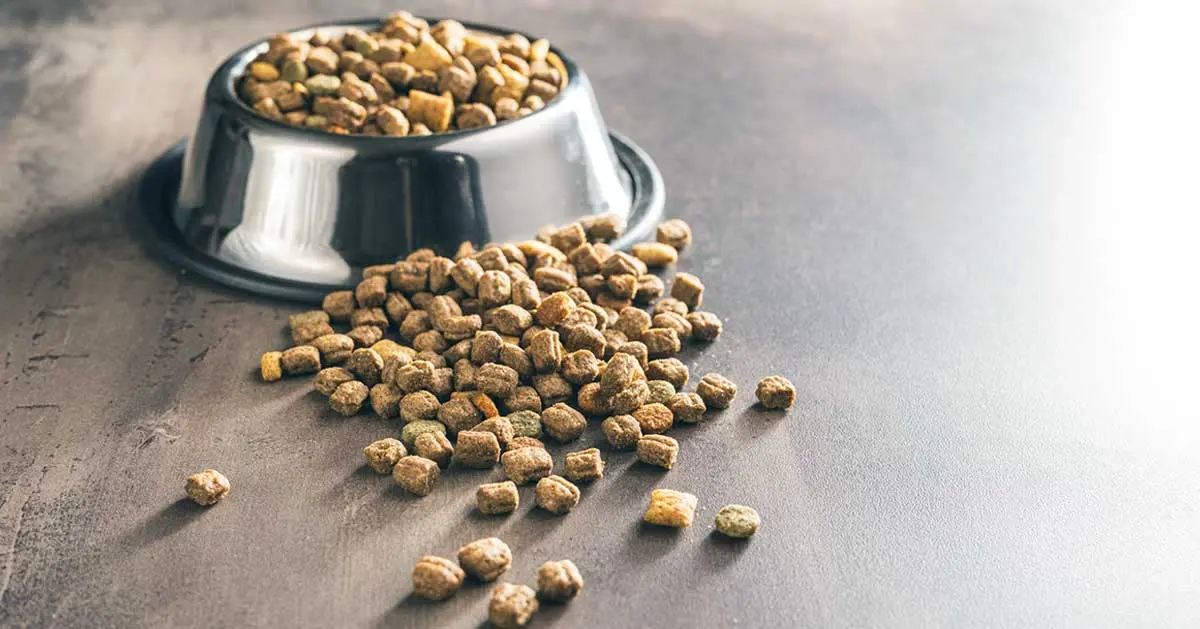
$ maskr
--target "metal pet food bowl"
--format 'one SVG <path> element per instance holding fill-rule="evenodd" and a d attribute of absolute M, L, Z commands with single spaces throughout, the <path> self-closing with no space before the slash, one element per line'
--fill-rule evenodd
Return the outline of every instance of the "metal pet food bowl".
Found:
<path fill-rule="evenodd" d="M 236 96 L 235 86 L 249 62 L 268 47 L 264 40 L 236 52 L 217 69 L 208 84 L 200 120 L 185 153 L 182 142 L 150 166 L 140 186 L 140 205 L 156 246 L 170 261 L 201 275 L 238 288 L 274 297 L 316 302 L 326 292 L 357 283 L 363 266 L 391 261 L 416 248 L 429 247 L 449 256 L 464 239 L 478 244 L 529 239 L 543 224 L 563 225 L 585 215 L 613 212 L 625 218 L 627 228 L 615 247 L 621 248 L 644 236 L 661 216 L 665 193 L 660 173 L 650 157 L 629 140 L 606 129 L 587 77 L 569 57 L 553 47 L 569 77 L 559 95 L 534 114 L 491 127 L 415 137 L 338 135 L 297 127 L 261 117 Z M 378 21 L 367 20 L 297 29 L 291 33 L 306 40 L 316 29 L 331 33 L 350 27 L 373 29 Z M 505 35 L 511 30 L 466 23 L 468 29 Z"/>

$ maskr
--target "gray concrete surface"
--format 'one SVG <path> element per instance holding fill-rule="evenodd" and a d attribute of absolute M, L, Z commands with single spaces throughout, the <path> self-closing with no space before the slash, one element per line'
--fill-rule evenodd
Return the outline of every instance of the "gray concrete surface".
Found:
<path fill-rule="evenodd" d="M 190 131 L 206 76 L 226 52 L 267 32 L 324 19 L 379 14 L 394 6 L 368 2 L 17 1 L 0 6 L 0 626 L 122 627 L 213 626 L 482 626 L 487 589 L 471 585 L 446 604 L 425 604 L 409 598 L 408 571 L 422 553 L 448 554 L 473 538 L 498 533 L 517 554 L 509 578 L 529 583 L 541 560 L 573 557 L 588 581 L 581 599 L 538 615 L 535 626 L 954 627 L 1194 627 L 1199 625 L 1195 384 L 1194 209 L 1187 159 L 1165 160 L 1160 148 L 1182 148 L 1196 110 L 1171 92 L 1173 66 L 1133 55 L 1166 47 L 1193 52 L 1181 18 L 1148 23 L 1143 4 L 904 0 L 726 2 L 640 1 L 411 2 L 413 10 L 511 25 L 555 39 L 588 69 L 608 121 L 656 156 L 668 186 L 668 212 L 694 224 L 699 243 L 679 264 L 707 282 L 705 302 L 727 320 L 727 334 L 711 348 L 687 356 L 694 375 L 719 369 L 743 387 L 739 402 L 708 424 L 681 430 L 682 464 L 663 475 L 613 455 L 606 480 L 587 489 L 577 513 L 554 519 L 524 509 L 509 519 L 483 520 L 471 514 L 472 487 L 489 474 L 455 474 L 426 499 L 409 499 L 360 467 L 360 447 L 396 429 L 376 420 L 334 418 L 301 380 L 267 387 L 254 379 L 257 352 L 279 344 L 289 306 L 250 298 L 189 277 L 149 257 L 130 236 L 131 189 L 144 166 Z M 638 526 L 648 493 L 656 485 L 694 491 L 702 502 L 697 526 L 677 533 Z M 750 543 L 730 544 L 710 535 L 712 515 L 728 501 L 756 505 L 766 525 Z M 229 501 L 205 512 L 181 501 L 183 476 L 210 465 L 226 472 L 235 486 Z M 772 372 L 799 384 L 800 403 L 785 416 L 751 410 L 753 383 Z"/>

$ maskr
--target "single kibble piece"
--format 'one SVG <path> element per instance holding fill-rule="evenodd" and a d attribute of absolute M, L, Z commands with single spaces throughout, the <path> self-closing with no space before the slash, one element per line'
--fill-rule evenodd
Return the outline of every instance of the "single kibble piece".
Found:
<path fill-rule="evenodd" d="M 543 407 L 541 398 L 536 388 L 528 386 L 519 386 L 513 394 L 504 399 L 504 403 L 506 407 L 510 412 L 523 411 L 532 411 L 539 414 L 539 423 L 540 421 L 540 413 Z"/>
<path fill-rule="evenodd" d="M 500 629 L 511 629 L 525 626 L 537 611 L 539 606 L 535 591 L 526 585 L 517 585 L 509 583 L 500 583 L 493 589 L 489 603 L 489 621 Z"/>
<path fill-rule="evenodd" d="M 437 421 L 429 420 L 418 420 L 406 424 L 401 431 L 400 438 L 404 445 L 411 450 L 415 448 L 416 439 L 422 434 L 429 432 L 438 432 L 445 434 L 447 429 L 445 425 Z"/>
<path fill-rule="evenodd" d="M 495 515 L 511 513 L 519 507 L 519 494 L 516 484 L 511 481 L 504 481 L 492 483 L 482 484 L 476 490 L 476 502 L 478 510 L 485 515 Z"/>
<path fill-rule="evenodd" d="M 329 322 L 325 321 L 317 321 L 319 322 L 303 323 L 291 329 L 293 342 L 297 344 L 309 344 L 315 339 L 335 332 Z"/>
<path fill-rule="evenodd" d="M 493 581 L 507 571 L 512 562 L 512 554 L 508 545 L 497 537 L 489 537 L 474 541 L 461 547 L 458 551 L 457 556 L 459 564 L 468 575 L 483 582 Z"/>
<path fill-rule="evenodd" d="M 602 416 L 611 413 L 611 398 L 604 396 L 601 391 L 600 384 L 596 382 L 592 382 L 584 385 L 579 389 L 576 401 L 579 410 L 589 416 Z"/>
<path fill-rule="evenodd" d="M 679 451 L 678 442 L 673 438 L 659 434 L 652 434 L 641 437 L 637 443 L 636 454 L 638 459 L 642 462 L 669 470 L 673 467 L 677 459 Z"/>
<path fill-rule="evenodd" d="M 630 414 L 646 405 L 650 394 L 648 385 L 645 380 L 637 380 L 627 388 L 612 396 L 609 401 L 609 411 L 616 414 Z"/>
<path fill-rule="evenodd" d="M 796 393 L 794 385 L 788 380 L 780 376 L 768 376 L 759 381 L 756 390 L 756 396 L 764 408 L 774 410 L 780 410 L 790 408 L 794 402 Z"/>
<path fill-rule="evenodd" d="M 701 421 L 707 409 L 704 401 L 698 394 L 691 392 L 681 392 L 672 396 L 667 405 L 670 410 L 676 419 L 685 423 L 695 423 Z"/>
<path fill-rule="evenodd" d="M 534 334 L 530 341 L 527 352 L 536 370 L 540 373 L 545 373 L 558 370 L 563 358 L 563 349 L 559 335 L 555 330 L 545 329 Z"/>
<path fill-rule="evenodd" d="M 380 417 L 386 419 L 394 417 L 399 413 L 399 402 L 404 394 L 392 384 L 386 383 L 382 383 L 371 387 L 369 397 L 372 410 Z"/>
<path fill-rule="evenodd" d="M 642 436 L 640 423 L 630 415 L 620 415 L 606 418 L 602 423 L 602 428 L 607 440 L 614 448 L 623 450 L 634 447 Z"/>
<path fill-rule="evenodd" d="M 651 328 L 643 333 L 641 340 L 647 348 L 648 358 L 659 359 L 671 356 L 679 352 L 682 346 L 679 334 L 674 328 Z"/>
<path fill-rule="evenodd" d="M 202 472 L 188 476 L 185 487 L 187 496 L 193 501 L 203 506 L 210 506 L 223 499 L 229 492 L 231 487 L 227 478 L 219 472 L 213 469 L 207 469 Z"/>
<path fill-rule="evenodd" d="M 501 450 L 499 442 L 495 434 L 485 431 L 466 430 L 458 433 L 454 457 L 459 463 L 467 467 L 482 469 L 488 469 L 494 466 L 500 459 Z"/>
<path fill-rule="evenodd" d="M 361 381 L 369 387 L 380 383 L 383 366 L 383 360 L 375 350 L 367 348 L 354 349 L 349 359 L 345 363 L 345 368 Z"/>
<path fill-rule="evenodd" d="M 279 380 L 283 377 L 282 352 L 273 351 L 264 353 L 260 359 L 260 371 L 262 379 L 267 382 L 274 382 Z"/>
<path fill-rule="evenodd" d="M 529 437 L 514 437 L 510 445 L 510 450 L 514 450 L 531 447 L 536 448 L 546 449 L 545 444 L 537 438 Z"/>
<path fill-rule="evenodd" d="M 331 292 L 324 297 L 322 308 L 333 321 L 348 321 L 356 308 L 356 303 L 354 293 L 348 290 Z"/>
<path fill-rule="evenodd" d="M 541 448 L 526 447 L 505 452 L 501 458 L 501 462 L 509 479 L 519 485 L 528 483 L 548 476 L 552 470 L 553 464 L 553 459 L 547 451 Z"/>
<path fill-rule="evenodd" d="M 715 517 L 715 528 L 721 533 L 731 538 L 740 539 L 748 538 L 756 533 L 762 523 L 760 517 L 755 509 L 747 506 L 731 504 L 721 508 Z"/>
<path fill-rule="evenodd" d="M 698 341 L 707 342 L 714 340 L 722 333 L 722 324 L 719 318 L 713 313 L 700 311 L 696 311 L 686 315 L 686 319 L 692 325 L 692 338 Z"/>
<path fill-rule="evenodd" d="M 693 332 L 692 325 L 685 316 L 672 312 L 665 312 L 654 315 L 652 319 L 652 328 L 670 328 L 676 332 L 681 341 L 686 339 L 691 338 Z"/>
<path fill-rule="evenodd" d="M 614 354 L 627 354 L 637 359 L 639 365 L 644 371 L 649 365 L 647 348 L 645 344 L 639 341 L 629 341 L 624 343 L 618 348 Z M 648 375 L 646 377 L 650 379 L 655 379 Z"/>
<path fill-rule="evenodd" d="M 344 416 L 350 416 L 357 415 L 362 409 L 369 395 L 369 388 L 364 383 L 357 381 L 347 381 L 339 385 L 329 397 L 331 409 Z"/>
<path fill-rule="evenodd" d="M 689 313 L 689 309 L 687 305 L 681 301 L 673 297 L 665 297 L 654 303 L 653 313 L 654 315 L 670 312 L 685 316 Z"/>
<path fill-rule="evenodd" d="M 565 478 L 557 475 L 550 475 L 538 481 L 535 490 L 535 501 L 538 506 L 556 515 L 562 515 L 571 511 L 578 503 L 580 499 L 580 489 Z"/>
<path fill-rule="evenodd" d="M 636 381 L 645 380 L 646 376 L 636 358 L 630 355 L 622 353 L 617 353 L 608 362 L 603 373 L 600 378 L 601 392 L 605 395 L 614 395 L 632 386 Z"/>
<path fill-rule="evenodd" d="M 651 379 L 647 383 L 650 393 L 646 403 L 657 403 L 669 406 L 670 401 L 676 394 L 676 388 L 669 382 L 665 380 L 655 380 Z"/>
<path fill-rule="evenodd" d="M 679 300 L 693 310 L 701 306 L 704 287 L 699 278 L 694 275 L 680 272 L 676 274 L 671 286 L 670 295 Z"/>
<path fill-rule="evenodd" d="M 468 398 L 460 397 L 451 399 L 439 407 L 438 418 L 450 431 L 455 433 L 468 430 L 476 425 L 484 419 L 482 414 Z"/>
<path fill-rule="evenodd" d="M 646 377 L 651 380 L 663 380 L 669 382 L 677 390 L 682 389 L 689 380 L 689 370 L 682 362 L 675 358 L 663 358 L 649 362 L 646 369 Z"/>
<path fill-rule="evenodd" d="M 440 407 L 440 403 L 435 395 L 428 391 L 417 391 L 406 395 L 401 399 L 399 409 L 401 418 L 406 422 L 411 422 L 419 420 L 431 420 L 436 418 Z"/>
<path fill-rule="evenodd" d="M 555 602 L 565 602 L 575 597 L 581 591 L 584 584 L 583 579 L 576 565 L 570 560 L 561 560 L 559 561 L 547 561 L 540 566 L 537 572 L 537 584 L 538 596 L 543 600 Z"/>
<path fill-rule="evenodd" d="M 668 489 L 656 489 L 651 492 L 649 504 L 643 519 L 646 523 L 663 526 L 682 528 L 690 527 L 693 521 L 698 503 L 698 499 L 695 495 Z"/>
<path fill-rule="evenodd" d="M 433 364 L 424 360 L 415 360 L 410 363 L 400 367 L 396 370 L 394 384 L 404 392 L 409 393 L 429 389 L 433 383 L 434 368 Z"/>
<path fill-rule="evenodd" d="M 448 468 L 454 452 L 453 446 L 444 433 L 433 431 L 420 434 L 414 441 L 414 455 L 434 461 L 442 469 Z"/>
<path fill-rule="evenodd" d="M 542 300 L 536 309 L 535 316 L 539 324 L 548 327 L 555 326 L 564 320 L 576 307 L 575 301 L 566 292 L 557 292 Z"/>
<path fill-rule="evenodd" d="M 487 394 L 480 391 L 470 392 L 467 397 L 482 414 L 485 419 L 490 419 L 498 417 L 500 413 L 493 400 Z M 498 438 L 502 438 L 502 435 L 498 434 Z"/>
<path fill-rule="evenodd" d="M 562 360 L 561 373 L 566 380 L 577 385 L 583 385 L 593 382 L 599 375 L 602 363 L 589 349 L 580 349 L 569 354 Z M 572 331 L 571 335 L 573 338 L 578 330 L 588 329 L 595 333 L 600 334 L 593 328 L 585 328 L 581 326 Z"/>
<path fill-rule="evenodd" d="M 322 364 L 327 365 L 339 364 L 345 362 L 350 356 L 354 349 L 354 340 L 345 335 L 336 333 L 324 335 L 313 340 L 309 343 L 319 351 L 321 358 Z"/>
<path fill-rule="evenodd" d="M 311 345 L 302 345 L 283 351 L 280 357 L 280 362 L 284 372 L 291 375 L 314 373 L 320 369 L 321 365 L 320 351 Z"/>
<path fill-rule="evenodd" d="M 464 571 L 452 561 L 436 556 L 426 556 L 421 558 L 414 568 L 411 576 L 414 594 L 422 598 L 438 601 L 448 598 L 457 592 L 461 586 L 465 576 Z"/>
<path fill-rule="evenodd" d="M 687 223 L 680 219 L 670 219 L 659 224 L 656 235 L 657 242 L 669 245 L 678 250 L 682 250 L 691 244 L 692 236 L 691 230 Z"/>
<path fill-rule="evenodd" d="M 502 450 L 507 448 L 509 443 L 515 435 L 510 421 L 506 417 L 494 416 L 470 428 L 474 431 L 484 431 L 489 432 L 495 435 L 499 443 Z"/>
<path fill-rule="evenodd" d="M 531 437 L 536 438 L 542 436 L 542 430 L 541 417 L 540 413 L 530 410 L 518 410 L 508 413 L 507 418 L 512 427 L 514 437 Z"/>
<path fill-rule="evenodd" d="M 506 397 L 514 392 L 519 382 L 519 375 L 516 370 L 508 366 L 489 362 L 479 367 L 475 375 L 475 383 L 477 388 L 486 394 L 501 397 Z"/>
<path fill-rule="evenodd" d="M 541 421 L 543 428 L 548 435 L 561 442 L 567 442 L 572 441 L 580 437 L 586 429 L 586 419 L 579 411 L 564 403 L 556 403 L 542 412 Z"/>
<path fill-rule="evenodd" d="M 383 340 L 383 330 L 375 326 L 360 326 L 351 329 L 345 334 L 354 341 L 356 347 L 365 349 L 366 348 L 376 349 L 372 346 Z M 375 352 L 379 353 L 378 348 Z M 384 356 L 380 354 L 381 358 Z"/>
<path fill-rule="evenodd" d="M 678 253 L 676 249 L 669 244 L 659 243 L 638 243 L 633 245 L 632 250 L 633 255 L 643 262 L 649 267 L 653 268 L 660 267 L 675 263 L 678 259 Z"/>
<path fill-rule="evenodd" d="M 439 477 L 439 467 L 434 461 L 411 454 L 400 459 L 393 468 L 393 479 L 395 483 L 414 495 L 426 496 L 431 492 Z"/>
<path fill-rule="evenodd" d="M 368 277 L 359 283 L 355 290 L 355 296 L 358 303 L 361 307 L 379 307 L 384 305 L 387 298 L 388 280 L 386 276 L 376 276 Z"/>
<path fill-rule="evenodd" d="M 370 468 L 380 474 L 391 474 L 395 465 L 399 460 L 407 455 L 407 451 L 402 442 L 393 438 L 386 438 L 374 442 L 367 446 L 363 451 Z"/>
<path fill-rule="evenodd" d="M 730 406 L 737 393 L 737 385 L 718 373 L 707 373 L 696 386 L 696 392 L 702 399 L 708 408 L 724 409 Z"/>
<path fill-rule="evenodd" d="M 566 454 L 564 461 L 564 476 L 573 482 L 591 482 L 602 478 L 605 465 L 598 448 L 590 448 L 585 450 Z"/>
<path fill-rule="evenodd" d="M 485 330 L 476 333 L 472 343 L 471 360 L 474 364 L 481 366 L 486 363 L 494 363 L 498 361 L 500 352 L 504 344 L 503 340 L 498 333 L 490 330 Z"/>
<path fill-rule="evenodd" d="M 389 321 L 385 311 L 381 308 L 359 308 L 354 311 L 350 318 L 350 323 L 351 327 L 356 327 L 368 325 L 373 325 L 381 328 L 385 330 L 389 327 Z"/>

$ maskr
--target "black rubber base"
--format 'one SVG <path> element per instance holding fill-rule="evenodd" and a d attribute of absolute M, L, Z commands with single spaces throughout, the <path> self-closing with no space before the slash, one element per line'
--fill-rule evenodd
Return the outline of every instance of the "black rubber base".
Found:
<path fill-rule="evenodd" d="M 140 213 L 150 233 L 149 241 L 158 253 L 170 262 L 202 276 L 238 289 L 264 296 L 313 304 L 320 302 L 325 294 L 347 286 L 302 282 L 258 273 L 230 264 L 189 246 L 171 218 L 179 187 L 186 141 L 181 141 L 150 165 L 139 184 L 138 199 Z M 625 232 L 612 246 L 623 249 L 644 238 L 662 217 L 665 200 L 665 191 L 660 172 L 651 157 L 637 145 L 620 134 L 610 132 L 610 137 L 619 162 L 629 176 L 632 202 Z"/>

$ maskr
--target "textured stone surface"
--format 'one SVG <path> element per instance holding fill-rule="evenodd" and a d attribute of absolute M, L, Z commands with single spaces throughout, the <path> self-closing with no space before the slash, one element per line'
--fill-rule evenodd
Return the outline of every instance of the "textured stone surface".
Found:
<path fill-rule="evenodd" d="M 1129 151 L 1102 152 L 1114 130 L 1148 125 L 1166 138 L 1193 127 L 1167 125 L 1178 100 L 1157 97 L 1144 121 L 1127 118 L 1153 62 L 1121 73 L 1112 50 L 1133 50 L 1137 16 L 1102 3 L 775 0 L 747 3 L 659 0 L 407 3 L 414 10 L 511 25 L 552 38 L 587 68 L 607 120 L 655 156 L 668 184 L 668 212 L 692 223 L 697 239 L 677 267 L 703 277 L 705 309 L 721 314 L 726 332 L 712 346 L 683 355 L 693 374 L 720 371 L 739 384 L 741 397 L 713 421 L 677 428 L 681 462 L 664 476 L 622 452 L 567 518 L 532 510 L 531 487 L 510 519 L 474 515 L 474 488 L 494 475 L 452 471 L 428 498 L 412 499 L 362 466 L 361 447 L 397 431 L 380 420 L 336 418 L 304 379 L 266 386 L 254 378 L 259 351 L 287 344 L 282 329 L 293 307 L 245 297 L 181 274 L 146 255 L 130 233 L 131 187 L 144 166 L 191 130 L 204 81 L 227 51 L 285 26 L 386 12 L 396 3 L 313 0 L 306 3 L 18 0 L 0 4 L 0 626 L 478 626 L 486 617 L 486 588 L 469 587 L 441 605 L 407 598 L 410 567 L 424 554 L 448 555 L 470 539 L 499 534 L 514 548 L 513 578 L 530 584 L 540 562 L 570 556 L 589 583 L 579 600 L 538 613 L 562 626 L 953 626 L 1195 626 L 1196 503 L 1194 370 L 1159 359 L 1158 348 L 1194 348 L 1196 319 L 1143 286 L 1184 287 L 1148 264 L 1156 248 L 1128 248 L 1144 241 L 1194 252 L 1177 214 L 1147 241 L 1136 219 L 1181 198 L 1150 182 L 1130 196 L 1114 186 L 1162 155 L 1135 141 Z M 640 525 L 649 491 L 660 485 L 698 494 L 697 525 L 683 532 Z M 732 501 L 754 506 L 770 526 L 747 544 L 708 535 L 717 508 Z M 235 486 L 228 499 L 207 511 L 185 501 L 183 478 L 208 466 L 222 470 Z M 754 382 L 776 372 L 797 383 L 797 405 L 783 417 L 752 411 Z M 1120 305 L 1150 303 L 1156 323 L 1145 328 Z M 1171 268 L 1200 269 L 1193 256 L 1174 259 Z M 1127 110 L 1100 108 L 1118 93 Z M 602 441 L 595 421 L 582 443 Z M 1190 334 L 1166 333 L 1186 320 Z"/>

